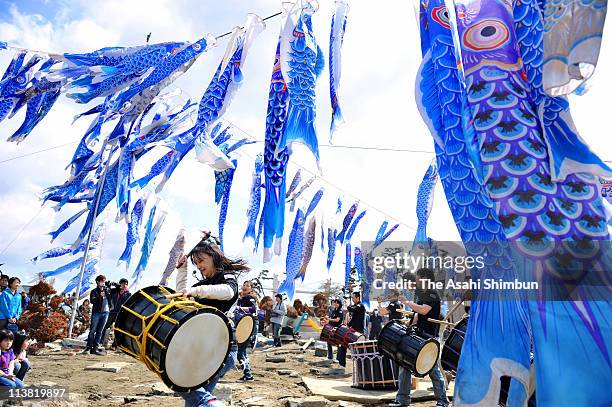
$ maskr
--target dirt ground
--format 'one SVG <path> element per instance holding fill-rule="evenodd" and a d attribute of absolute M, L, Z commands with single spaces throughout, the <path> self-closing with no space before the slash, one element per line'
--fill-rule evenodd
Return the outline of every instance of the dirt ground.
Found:
<path fill-rule="evenodd" d="M 24 402 L 20 405 L 53 406 L 114 406 L 126 404 L 132 406 L 184 406 L 183 400 L 167 390 L 157 375 L 149 371 L 143 364 L 120 352 L 109 351 L 105 357 L 78 353 L 78 350 L 63 348 L 53 352 L 44 350 L 43 354 L 29 356 L 34 368 L 26 375 L 26 383 L 32 385 L 50 382 L 69 389 L 71 400 L 39 403 Z M 310 395 L 301 378 L 304 374 L 312 376 L 313 364 L 324 359 L 315 356 L 312 348 L 303 353 L 297 344 L 289 344 L 277 349 L 258 349 L 250 355 L 255 381 L 244 383 L 238 380 L 242 375 L 241 370 L 233 369 L 219 382 L 232 388 L 232 405 L 241 406 L 285 406 L 288 398 L 301 399 Z M 131 362 L 117 373 L 83 370 L 88 366 L 99 362 Z M 286 361 L 282 363 L 265 362 L 267 354 L 285 357 Z M 352 402 L 331 402 L 330 406 L 344 406 L 349 407 L 366 405 Z M 435 405 L 434 401 L 412 404 L 417 407 L 430 407 Z M 296 372 L 291 375 L 280 375 L 277 370 L 288 370 Z M 346 372 L 350 372 L 350 362 Z"/>

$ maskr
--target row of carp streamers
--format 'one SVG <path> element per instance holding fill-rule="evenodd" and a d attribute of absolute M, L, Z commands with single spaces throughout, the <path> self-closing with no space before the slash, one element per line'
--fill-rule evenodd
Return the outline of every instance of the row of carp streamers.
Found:
<path fill-rule="evenodd" d="M 230 153 L 251 142 L 245 138 L 229 145 L 229 128 L 221 129 L 220 119 L 243 81 L 244 62 L 251 43 L 265 27 L 263 19 L 251 14 L 244 25 L 233 30 L 225 54 L 199 104 L 185 99 L 179 90 L 167 91 L 168 87 L 191 67 L 199 56 L 216 44 L 216 39 L 208 35 L 194 42 L 171 42 L 133 47 L 109 47 L 83 54 L 66 53 L 62 54 L 43 53 L 12 47 L 0 41 L 0 49 L 13 48 L 17 50 L 0 83 L 0 121 L 13 116 L 26 106 L 25 121 L 8 140 L 17 143 L 23 141 L 46 116 L 62 94 L 80 105 L 102 99 L 99 104 L 75 117 L 74 121 L 87 116 L 94 116 L 91 124 L 82 137 L 69 164 L 70 176 L 65 183 L 44 189 L 42 202 L 53 201 L 58 212 L 67 204 L 81 208 L 50 234 L 52 241 L 85 215 L 85 223 L 74 244 L 50 249 L 35 257 L 33 261 L 77 254 L 84 250 L 84 240 L 100 214 L 115 200 L 117 211 L 116 221 L 125 221 L 127 226 L 125 247 L 119 259 L 129 269 L 134 244 L 142 240 L 141 257 L 132 277 L 138 280 L 146 267 L 157 235 L 163 224 L 167 210 L 158 207 L 160 193 L 182 159 L 194 148 L 198 160 L 211 166 L 215 176 L 215 203 L 220 204 L 219 233 L 222 239 L 232 181 L 238 162 Z M 324 66 L 323 52 L 315 41 L 311 18 L 317 6 L 314 2 L 300 0 L 284 8 L 285 18 L 279 39 L 271 86 L 264 153 L 256 158 L 245 237 L 254 238 L 256 251 L 263 233 L 265 256 L 269 261 L 270 236 L 276 238 L 279 255 L 284 219 L 285 195 L 294 210 L 297 199 L 314 181 L 314 176 L 298 191 L 285 191 L 286 168 L 292 143 L 297 141 L 306 144 L 318 160 L 318 144 L 315 126 L 315 83 Z M 348 10 L 348 2 L 338 0 L 331 23 L 329 56 L 330 94 L 332 108 L 330 135 L 343 123 L 339 100 L 341 62 L 340 57 Z M 149 172 L 140 179 L 133 179 L 134 166 L 139 159 L 157 147 L 168 151 L 153 164 Z M 312 251 L 316 226 L 314 219 L 307 231 L 304 259 L 303 276 Z M 76 268 L 83 259 L 79 258 L 63 266 L 39 274 L 43 277 L 54 276 Z M 91 244 L 92 254 L 99 256 L 103 232 L 96 230 Z M 96 262 L 90 255 L 85 270 L 86 282 L 92 277 Z M 171 252 L 171 257 L 184 245 L 184 237 L 181 231 Z M 314 210 L 323 193 L 322 189 L 315 194 L 309 213 Z M 263 207 L 256 227 L 263 188 L 265 192 Z M 170 272 L 171 261 L 161 280 L 165 282 Z M 158 181 L 154 193 L 150 184 L 156 177 Z M 141 238 L 143 219 L 149 213 Z M 289 244 L 292 254 L 296 245 L 292 240 Z M 93 213 L 97 196 L 100 204 Z"/>

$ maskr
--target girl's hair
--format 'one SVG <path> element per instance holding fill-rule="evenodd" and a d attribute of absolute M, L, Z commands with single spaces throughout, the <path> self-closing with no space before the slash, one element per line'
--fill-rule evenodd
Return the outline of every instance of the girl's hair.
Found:
<path fill-rule="evenodd" d="M 270 301 L 272 301 L 272 298 L 269 296 L 265 296 L 260 300 L 259 304 L 259 308 L 261 308 L 265 306 Z"/>
<path fill-rule="evenodd" d="M 206 254 L 212 257 L 213 263 L 216 269 L 221 269 L 225 271 L 241 272 L 251 270 L 244 259 L 230 259 L 221 251 L 219 240 L 213 236 L 205 233 L 204 237 L 201 240 L 188 254 L 194 266 L 202 254 Z"/>
<path fill-rule="evenodd" d="M 20 284 L 21 282 L 20 278 L 16 277 L 11 277 L 8 281 L 9 288 L 11 285 L 12 287 L 12 285 L 15 281 L 19 281 Z"/>
<path fill-rule="evenodd" d="M 14 340 L 12 346 L 13 349 L 16 354 L 20 353 L 23 347 L 24 343 L 32 338 L 26 335 L 14 335 Z"/>
<path fill-rule="evenodd" d="M 276 294 L 275 297 L 276 298 L 280 299 L 282 302 L 283 298 L 282 294 L 278 293 L 280 294 Z"/>
<path fill-rule="evenodd" d="M 255 288 L 255 286 L 252 280 L 245 280 L 243 283 L 243 285 L 248 283 L 251 289 L 250 294 L 252 296 L 257 300 L 259 300 L 259 294 Z"/>
<path fill-rule="evenodd" d="M 8 339 L 12 341 L 14 340 L 14 335 L 12 331 L 6 329 L 2 329 L 1 331 L 0 329 L 0 342 L 5 341 L 3 340 Z"/>

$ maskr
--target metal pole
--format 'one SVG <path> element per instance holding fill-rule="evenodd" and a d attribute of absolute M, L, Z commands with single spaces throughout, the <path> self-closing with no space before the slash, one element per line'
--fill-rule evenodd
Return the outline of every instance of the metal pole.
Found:
<path fill-rule="evenodd" d="M 84 251 L 83 260 L 81 264 L 78 282 L 76 290 L 76 298 L 71 315 L 68 332 L 68 338 L 71 338 L 78 304 L 83 277 L 92 238 L 95 227 L 95 223 L 105 181 L 112 157 L 112 150 L 106 162 L 104 169 L 98 183 L 99 184 L 93 209 L 93 218 L 91 227 L 87 239 Z M 107 143 L 105 139 L 101 151 L 101 160 L 103 158 Z"/>

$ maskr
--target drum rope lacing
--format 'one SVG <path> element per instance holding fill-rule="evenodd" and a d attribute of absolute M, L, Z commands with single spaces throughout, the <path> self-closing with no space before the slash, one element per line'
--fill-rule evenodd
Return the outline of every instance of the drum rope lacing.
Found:
<path fill-rule="evenodd" d="M 370 369 L 371 377 L 374 378 L 374 365 L 373 361 L 377 360 L 382 372 L 383 372 L 383 365 L 384 363 L 382 355 L 379 353 L 372 353 L 366 354 L 353 352 L 354 349 L 358 349 L 360 345 L 356 345 L 351 347 L 351 358 L 363 360 L 367 359 L 370 360 Z M 397 382 L 395 369 L 393 369 L 393 365 L 391 365 L 391 370 L 393 377 L 385 381 L 384 376 L 382 381 L 363 381 L 362 384 L 386 384 L 390 382 Z M 357 367 L 356 363 L 353 363 L 353 378 L 357 377 L 356 376 L 356 371 Z M 362 377 L 365 377 L 365 362 L 361 366 Z"/>
<path fill-rule="evenodd" d="M 139 293 L 156 306 L 156 311 L 147 317 L 144 317 L 136 312 L 122 305 L 122 309 L 127 311 L 141 320 L 143 327 L 141 334 L 136 336 L 117 327 L 113 329 L 137 341 L 140 351 L 139 355 L 120 345 L 121 350 L 122 350 L 143 363 L 150 369 L 160 374 L 164 371 L 146 355 L 146 343 L 148 337 L 164 349 L 168 348 L 157 339 L 153 336 L 149 335 L 149 330 L 160 317 L 174 325 L 178 325 L 178 321 L 165 315 L 164 312 L 172 308 L 196 310 L 204 306 L 194 301 L 189 300 L 184 297 L 176 297 L 182 300 L 179 302 L 172 298 L 168 304 L 162 304 L 146 293 L 142 289 Z M 165 287 L 159 286 L 160 290 L 167 294 L 172 294 Z"/>

